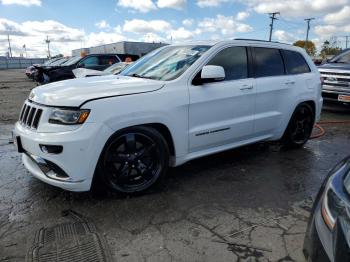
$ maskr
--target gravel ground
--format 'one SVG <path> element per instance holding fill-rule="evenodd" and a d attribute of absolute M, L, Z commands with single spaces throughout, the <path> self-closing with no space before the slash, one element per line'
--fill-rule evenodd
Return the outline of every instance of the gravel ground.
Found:
<path fill-rule="evenodd" d="M 349 125 L 325 125 L 326 133 L 323 137 L 309 141 L 303 149 L 284 151 L 277 144 L 261 143 L 244 147 L 192 161 L 180 167 L 171 169 L 163 189 L 138 197 L 124 198 L 111 194 L 96 196 L 91 193 L 70 193 L 43 183 L 34 178 L 26 171 L 21 163 L 21 157 L 8 142 L 9 134 L 21 105 L 33 83 L 18 75 L 20 72 L 8 72 L 8 79 L 18 79 L 18 84 L 12 81 L 10 88 L 2 88 L 10 85 L 2 81 L 2 77 L 6 72 L 0 71 L 1 112 L 0 131 L 0 261 L 23 261 L 34 240 L 34 235 L 40 228 L 54 226 L 71 220 L 62 216 L 62 211 L 71 209 L 95 224 L 100 235 L 105 238 L 114 261 L 305 261 L 302 252 L 302 244 L 312 201 L 328 171 L 339 161 L 349 154 L 350 138 Z M 337 110 L 332 112 L 324 112 L 322 118 L 327 120 L 350 119 L 349 113 Z"/>
<path fill-rule="evenodd" d="M 7 123 L 13 123 L 17 120 L 20 109 L 24 101 L 28 96 L 32 88 L 36 86 L 35 82 L 27 78 L 25 74 L 23 69 L 21 70 L 0 70 L 0 103 L 1 107 L 0 114 L 0 122 Z"/>

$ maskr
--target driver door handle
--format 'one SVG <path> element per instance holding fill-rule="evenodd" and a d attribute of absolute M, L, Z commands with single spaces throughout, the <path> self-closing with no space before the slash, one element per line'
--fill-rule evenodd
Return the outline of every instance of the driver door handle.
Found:
<path fill-rule="evenodd" d="M 245 84 L 244 86 L 243 84 L 241 88 L 240 86 L 240 90 L 248 90 L 253 89 L 253 85 L 251 85 Z"/>
<path fill-rule="evenodd" d="M 287 85 L 294 85 L 295 83 L 295 81 L 288 81 L 284 83 Z"/>

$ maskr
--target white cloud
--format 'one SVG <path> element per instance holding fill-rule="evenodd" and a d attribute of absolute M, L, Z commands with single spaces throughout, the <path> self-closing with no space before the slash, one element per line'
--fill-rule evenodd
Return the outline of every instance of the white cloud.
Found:
<path fill-rule="evenodd" d="M 70 27 L 53 20 L 37 21 L 28 21 L 21 23 L 17 23 L 13 21 L 5 19 L 0 19 L 0 42 L 6 43 L 7 37 L 5 32 L 10 34 L 11 44 L 14 56 L 19 56 L 23 51 L 23 45 L 25 44 L 30 57 L 47 57 L 47 46 L 45 42 L 47 34 L 51 41 L 50 46 L 51 54 L 54 55 L 60 54 L 71 55 L 71 51 L 78 48 L 110 43 L 125 40 L 126 38 L 118 32 L 120 28 L 116 27 L 113 32 L 100 32 L 87 34 L 81 29 Z M 0 44 L 0 55 L 4 55 L 7 51 L 7 44 Z"/>
<path fill-rule="evenodd" d="M 88 47 L 92 46 L 96 46 L 104 44 L 112 43 L 125 40 L 127 39 L 124 36 L 117 33 L 110 33 L 104 32 L 100 32 L 98 33 L 90 33 L 87 37 L 86 42 L 85 40 L 85 45 Z"/>
<path fill-rule="evenodd" d="M 222 3 L 229 2 L 229 0 L 197 0 L 197 5 L 202 8 L 207 7 L 216 7 L 222 4 Z"/>
<path fill-rule="evenodd" d="M 247 12 L 242 11 L 242 12 L 237 13 L 236 18 L 236 20 L 240 21 L 244 20 L 249 17 L 250 14 Z"/>
<path fill-rule="evenodd" d="M 171 8 L 179 10 L 183 9 L 186 6 L 187 0 L 158 0 L 157 2 L 157 6 L 160 8 Z"/>
<path fill-rule="evenodd" d="M 130 8 L 143 13 L 147 13 L 148 12 L 156 9 L 156 7 L 152 0 L 119 0 L 117 4 L 122 7 L 125 8 Z"/>
<path fill-rule="evenodd" d="M 332 12 L 338 11 L 345 5 L 350 2 L 347 0 L 334 0 L 330 1 L 326 0 L 287 0 L 283 1 L 275 0 L 239 0 L 243 3 L 246 4 L 257 12 L 263 14 L 279 11 L 282 16 L 291 17 L 298 17 L 319 16 Z"/>
<path fill-rule="evenodd" d="M 340 11 L 333 13 L 327 14 L 324 19 L 324 21 L 330 24 L 337 24 L 350 23 L 350 6 L 344 6 Z"/>
<path fill-rule="evenodd" d="M 315 27 L 315 32 L 318 36 L 325 37 L 329 37 L 335 34 L 336 33 L 340 32 L 340 28 L 336 26 L 332 25 L 319 25 Z"/>
<path fill-rule="evenodd" d="M 126 20 L 124 24 L 123 29 L 125 32 L 142 33 L 152 33 L 163 32 L 171 29 L 171 24 L 163 20 L 152 20 L 148 21 L 139 19 L 134 19 L 132 20 Z"/>
<path fill-rule="evenodd" d="M 34 5 L 35 6 L 41 6 L 41 0 L 0 0 L 0 3 L 4 5 L 15 5 L 30 6 Z"/>
<path fill-rule="evenodd" d="M 12 35 L 26 35 L 27 33 L 23 31 L 23 29 L 20 24 L 10 20 L 2 18 L 0 18 L 0 35 L 2 34 L 7 35 L 8 33 Z"/>
<path fill-rule="evenodd" d="M 193 25 L 194 21 L 193 19 L 186 19 L 182 21 L 182 24 L 187 27 L 189 27 Z"/>
<path fill-rule="evenodd" d="M 285 30 L 276 30 L 273 34 L 274 37 L 277 41 L 289 43 L 295 42 L 297 39 L 296 35 L 292 33 L 284 31 Z"/>
<path fill-rule="evenodd" d="M 158 35 L 159 34 L 151 33 L 146 33 L 141 39 L 142 41 L 147 42 L 153 43 L 154 42 L 166 42 L 166 39 L 165 38 Z"/>
<path fill-rule="evenodd" d="M 193 32 L 187 30 L 182 27 L 176 30 L 172 30 L 168 38 L 175 40 L 175 41 L 180 40 L 188 40 L 193 38 L 194 34 Z"/>
<path fill-rule="evenodd" d="M 102 20 L 96 23 L 95 24 L 96 27 L 100 29 L 109 29 L 110 27 L 110 25 L 105 21 L 107 20 Z"/>
<path fill-rule="evenodd" d="M 250 26 L 246 24 L 238 22 L 234 17 L 230 16 L 217 15 L 216 18 L 206 18 L 201 21 L 198 23 L 199 29 L 203 32 L 220 32 L 224 35 L 229 36 L 231 36 L 237 32 L 248 32 L 253 30 L 254 29 Z"/>

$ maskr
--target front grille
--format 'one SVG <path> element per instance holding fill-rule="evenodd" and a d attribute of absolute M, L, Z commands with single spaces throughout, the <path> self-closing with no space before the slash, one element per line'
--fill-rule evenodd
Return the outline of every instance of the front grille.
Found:
<path fill-rule="evenodd" d="M 43 110 L 32 105 L 27 103 L 25 103 L 20 114 L 19 122 L 24 126 L 28 128 L 37 129 L 39 124 L 42 113 Z"/>
<path fill-rule="evenodd" d="M 319 72 L 323 75 L 330 75 L 339 76 L 350 77 L 350 71 L 349 73 L 337 72 L 325 71 L 321 71 Z"/>
<path fill-rule="evenodd" d="M 339 93 L 346 93 L 346 94 L 350 92 L 350 70 L 349 72 L 345 71 L 341 71 L 325 70 L 326 71 L 320 70 L 320 73 L 324 80 L 323 85 L 323 91 L 330 92 Z"/>

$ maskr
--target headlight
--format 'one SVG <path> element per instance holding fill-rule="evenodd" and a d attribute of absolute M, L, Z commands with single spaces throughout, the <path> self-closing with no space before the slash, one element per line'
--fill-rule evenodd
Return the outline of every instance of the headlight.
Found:
<path fill-rule="evenodd" d="M 90 110 L 86 109 L 79 110 L 63 109 L 54 109 L 51 113 L 51 114 L 49 118 L 49 123 L 67 125 L 83 124 L 88 117 L 90 112 Z"/>
<path fill-rule="evenodd" d="M 347 179 L 347 177 L 345 178 L 347 172 L 349 177 L 350 173 L 348 171 L 348 166 L 347 162 L 349 159 L 345 160 L 347 161 L 342 161 L 341 165 L 338 164 L 337 167 L 332 170 L 334 173 L 329 179 L 326 185 L 323 196 L 321 206 L 321 213 L 324 221 L 329 229 L 333 231 L 338 216 L 346 215 L 346 207 L 341 197 L 338 195 L 337 190 L 339 191 L 339 188 L 344 188 L 344 183 Z"/>

